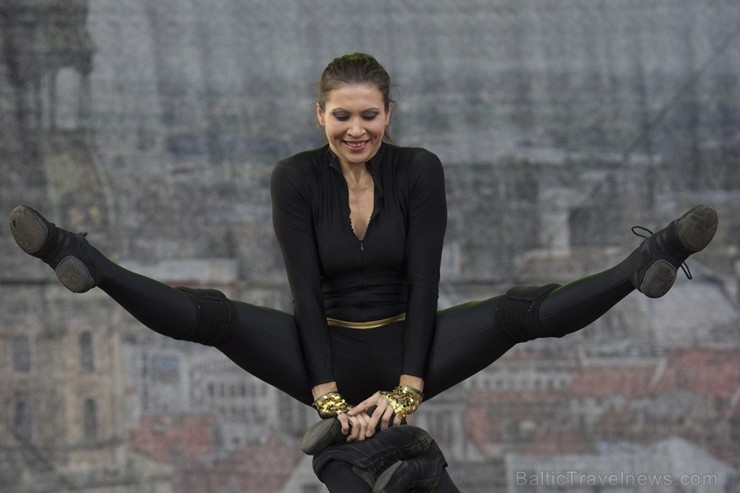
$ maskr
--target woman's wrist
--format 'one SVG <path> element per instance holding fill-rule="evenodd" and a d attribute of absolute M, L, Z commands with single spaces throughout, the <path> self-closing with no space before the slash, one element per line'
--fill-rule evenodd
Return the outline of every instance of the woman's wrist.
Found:
<path fill-rule="evenodd" d="M 336 391 L 330 391 L 314 400 L 313 406 L 317 411 L 320 417 L 324 419 L 335 417 L 350 410 L 353 407 Z"/>
<path fill-rule="evenodd" d="M 312 392 L 314 399 L 313 406 L 318 412 L 321 418 L 326 418 L 335 417 L 350 410 L 353 407 L 340 395 L 335 381 L 320 384 L 312 388 Z"/>
<path fill-rule="evenodd" d="M 317 385 L 312 388 L 312 395 L 315 400 L 324 395 L 330 392 L 337 392 L 338 388 L 336 382 L 332 381 L 333 382 L 328 382 Z"/>
<path fill-rule="evenodd" d="M 424 388 L 424 380 L 420 377 L 404 374 L 400 376 L 399 382 L 399 386 L 408 386 L 421 392 L 423 392 Z"/>
<path fill-rule="evenodd" d="M 388 402 L 397 418 L 403 419 L 408 415 L 414 413 L 420 405 L 424 397 L 421 391 L 408 385 L 401 384 L 391 391 L 380 391 L 380 395 L 384 397 Z"/>

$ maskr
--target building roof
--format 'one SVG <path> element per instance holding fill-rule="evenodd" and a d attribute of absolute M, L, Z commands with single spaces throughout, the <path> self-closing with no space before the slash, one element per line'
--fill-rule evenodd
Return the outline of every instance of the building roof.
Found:
<path fill-rule="evenodd" d="M 656 366 L 639 366 L 635 367 L 612 365 L 592 366 L 583 368 L 580 372 L 575 375 L 571 383 L 570 390 L 571 395 L 575 396 L 602 397 L 620 395 L 627 397 L 644 397 L 652 394 L 653 390 L 651 386 L 656 370 Z"/>
<path fill-rule="evenodd" d="M 574 377 L 571 383 L 570 392 L 573 396 L 605 397 L 618 395 L 635 398 L 653 396 L 676 390 L 686 390 L 697 394 L 730 399 L 740 388 L 740 361 L 734 348 L 727 349 L 694 348 L 690 349 L 674 349 L 668 353 L 665 360 L 658 364 L 634 366 L 609 364 L 585 366 Z"/>
<path fill-rule="evenodd" d="M 201 464 L 203 468 L 194 468 L 183 470 L 182 481 L 186 482 L 191 491 L 202 493 L 212 493 L 227 491 L 243 491 L 253 493 L 272 493 L 281 491 L 304 455 L 294 444 L 287 443 L 274 433 L 270 435 L 265 443 L 248 445 L 216 461 Z"/>
<path fill-rule="evenodd" d="M 215 451 L 213 428 L 219 420 L 215 415 L 207 414 L 178 414 L 176 415 L 146 415 L 141 418 L 140 426 L 130 431 L 130 445 L 132 450 L 145 455 L 158 462 L 174 464 L 178 463 L 191 464 L 211 454 Z"/>
<path fill-rule="evenodd" d="M 465 396 L 469 407 L 485 406 L 505 404 L 555 404 L 560 403 L 567 399 L 567 394 L 558 391 L 546 390 L 511 390 L 489 391 L 472 390 Z"/>

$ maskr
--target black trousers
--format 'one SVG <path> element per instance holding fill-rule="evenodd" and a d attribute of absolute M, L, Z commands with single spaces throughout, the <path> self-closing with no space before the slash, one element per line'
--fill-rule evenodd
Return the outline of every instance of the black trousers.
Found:
<path fill-rule="evenodd" d="M 629 279 L 634 267 L 630 256 L 618 265 L 595 275 L 558 287 L 554 285 L 543 290 L 535 302 L 529 302 L 526 295 L 503 295 L 446 309 L 439 312 L 425 380 L 425 400 L 429 399 L 485 368 L 518 343 L 542 337 L 560 337 L 590 324 L 634 289 Z M 238 301 L 228 301 L 235 315 L 229 327 L 212 340 L 212 344 L 244 370 L 306 404 L 313 403 L 310 384 L 303 361 L 296 325 L 291 314 Z M 357 403 L 380 389 L 391 389 L 397 385 L 401 369 L 402 322 L 374 329 L 366 330 L 331 328 L 335 374 L 340 391 L 351 403 Z M 147 327 L 169 337 L 192 340 L 193 326 L 206 315 L 197 310 L 191 296 L 180 290 L 129 271 L 101 256 L 98 266 L 102 275 L 101 288 Z"/>

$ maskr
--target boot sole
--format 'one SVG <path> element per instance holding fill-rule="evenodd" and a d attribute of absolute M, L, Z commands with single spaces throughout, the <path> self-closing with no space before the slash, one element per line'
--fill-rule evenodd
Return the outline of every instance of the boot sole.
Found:
<path fill-rule="evenodd" d="M 644 276 L 639 289 L 642 293 L 651 298 L 657 298 L 661 297 L 667 293 L 675 282 L 677 275 L 677 269 L 669 262 L 665 260 L 658 260 L 649 267 Z"/>
<path fill-rule="evenodd" d="M 11 212 L 9 221 L 12 236 L 21 249 L 30 255 L 34 255 L 41 250 L 48 237 L 49 231 L 45 221 L 38 213 L 25 206 L 18 206 Z M 59 263 L 54 270 L 59 281 L 69 290 L 76 293 L 84 293 L 93 288 L 96 284 L 89 270 L 82 261 L 75 257 L 69 255 Z"/>
<path fill-rule="evenodd" d="M 55 269 L 55 272 L 58 279 L 66 288 L 75 293 L 83 293 L 88 291 L 93 288 L 96 284 L 93 277 L 84 263 L 77 258 L 72 256 L 68 256 L 61 261 Z"/>
<path fill-rule="evenodd" d="M 718 216 L 716 212 L 711 206 L 703 204 L 693 208 L 680 218 L 676 227 L 676 233 L 680 242 L 686 251 L 693 254 L 702 250 L 712 241 L 718 226 Z M 677 268 L 665 260 L 659 260 L 649 267 L 643 278 L 639 290 L 650 298 L 659 298 L 666 294 L 672 287 L 677 277 Z"/>
<path fill-rule="evenodd" d="M 11 212 L 9 221 L 12 236 L 20 248 L 30 255 L 37 253 L 43 246 L 48 236 L 49 232 L 44 220 L 34 211 L 24 206 L 18 206 Z"/>
<path fill-rule="evenodd" d="M 677 225 L 677 234 L 680 241 L 687 251 L 694 253 L 701 251 L 710 243 L 716 232 L 718 224 L 718 216 L 715 210 L 711 206 L 705 205 L 699 205 L 688 212 L 680 219 Z"/>
<path fill-rule="evenodd" d="M 341 430 L 341 424 L 337 419 L 331 418 L 316 423 L 310 427 L 305 434 L 301 442 L 301 450 L 308 455 L 315 455 L 333 443 L 336 435 L 335 431 Z M 339 430 L 332 430 L 335 426 Z"/>
<path fill-rule="evenodd" d="M 398 469 L 406 464 L 402 461 L 397 461 L 380 474 L 377 479 L 373 487 L 373 493 L 394 493 L 397 489 L 389 489 L 389 483 L 393 480 L 396 473 Z"/>

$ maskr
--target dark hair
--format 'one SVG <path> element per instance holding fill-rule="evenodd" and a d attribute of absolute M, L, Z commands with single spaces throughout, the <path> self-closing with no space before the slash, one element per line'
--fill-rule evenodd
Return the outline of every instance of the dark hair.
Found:
<path fill-rule="evenodd" d="M 358 52 L 337 57 L 329 63 L 322 73 L 318 86 L 318 105 L 324 111 L 328 93 L 335 89 L 342 84 L 373 84 L 382 94 L 386 111 L 390 111 L 395 102 L 390 96 L 391 83 L 389 74 L 381 64 L 371 55 Z M 394 143 L 386 126 L 383 138 L 386 142 Z"/>

